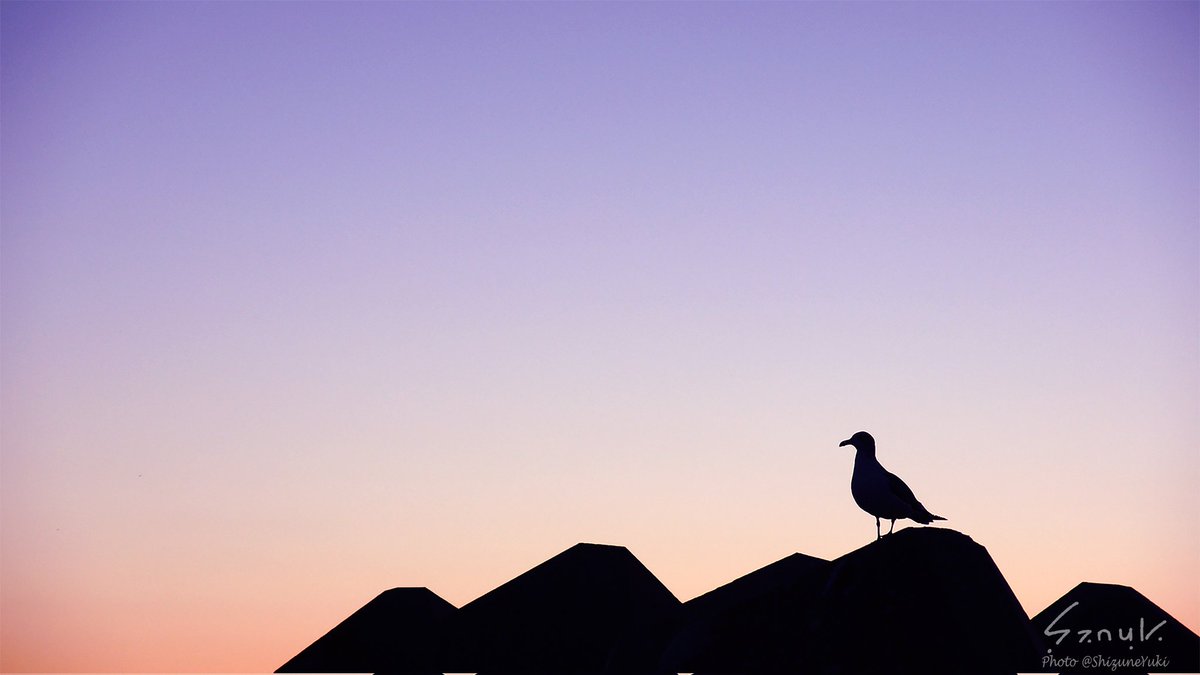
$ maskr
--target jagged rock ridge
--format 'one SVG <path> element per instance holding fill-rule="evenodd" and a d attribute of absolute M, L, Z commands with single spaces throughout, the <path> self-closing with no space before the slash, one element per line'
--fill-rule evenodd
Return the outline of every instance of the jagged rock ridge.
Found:
<path fill-rule="evenodd" d="M 700 674 L 855 673 L 994 674 L 1059 671 L 1043 664 L 1045 620 L 1072 602 L 1070 593 L 1031 622 L 985 548 L 957 531 L 934 527 L 905 529 L 829 562 L 796 553 L 683 604 L 624 547 L 580 543 L 457 610 L 426 589 L 395 589 L 379 596 L 285 664 L 279 672 L 384 672 L 413 674 L 471 671 L 483 675 L 562 673 L 618 673 L 626 675 L 692 672 Z M 1183 654 L 1170 670 L 1195 669 L 1195 635 L 1175 621 L 1160 629 Z M 1155 605 L 1126 587 L 1112 587 L 1131 592 L 1145 604 L 1130 605 L 1150 617 Z M 1110 623 L 1118 618 L 1080 613 L 1071 617 Z M 1093 585 L 1083 584 L 1071 593 L 1092 593 Z M 1089 605 L 1109 603 L 1087 594 Z"/>

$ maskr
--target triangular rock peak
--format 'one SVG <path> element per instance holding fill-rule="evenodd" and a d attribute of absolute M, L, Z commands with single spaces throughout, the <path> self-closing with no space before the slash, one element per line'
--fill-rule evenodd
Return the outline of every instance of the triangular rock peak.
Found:
<path fill-rule="evenodd" d="M 382 593 L 287 662 L 276 672 L 374 672 L 441 673 L 435 666 L 437 627 L 440 622 L 457 610 L 452 605 L 426 588 L 395 588 Z"/>
<path fill-rule="evenodd" d="M 620 641 L 672 616 L 681 605 L 671 592 L 625 547 L 580 543 L 462 607 L 447 623 L 442 662 L 447 672 L 512 673 L 553 672 L 599 672 L 606 668 Z"/>
<path fill-rule="evenodd" d="M 831 562 L 802 554 L 795 553 L 684 603 L 679 620 L 662 653 L 661 665 L 671 672 L 736 672 L 745 667 L 753 650 L 761 647 L 783 605 L 796 603 L 803 590 L 817 586 L 827 573 Z"/>
<path fill-rule="evenodd" d="M 1132 673 L 1163 672 L 1200 672 L 1200 637 L 1143 595 L 1128 586 L 1085 582 L 1078 585 L 1035 616 L 1031 621 L 1044 646 L 1038 665 L 1038 672 L 1103 672 Z"/>
<path fill-rule="evenodd" d="M 780 560 L 747 574 L 684 603 L 685 612 L 696 614 L 709 614 L 721 612 L 762 597 L 786 591 L 801 580 L 826 571 L 830 565 L 829 561 L 798 553 L 794 553 Z"/>

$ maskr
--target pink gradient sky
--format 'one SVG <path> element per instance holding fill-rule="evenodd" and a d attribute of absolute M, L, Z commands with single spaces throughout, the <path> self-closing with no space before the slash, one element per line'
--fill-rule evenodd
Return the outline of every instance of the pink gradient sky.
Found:
<path fill-rule="evenodd" d="M 872 541 L 875 523 L 852 503 L 848 487 L 852 456 L 836 443 L 862 428 L 876 434 L 882 463 L 905 478 L 929 508 L 988 548 L 1031 615 L 1082 580 L 1132 585 L 1194 629 L 1200 627 L 1200 105 L 1198 3 L 626 4 L 10 3 L 0 4 L 0 291 L 0 669 L 11 671 L 270 671 L 386 587 L 425 585 L 458 606 L 578 541 L 625 544 L 683 600 L 795 551 L 832 558 Z"/>

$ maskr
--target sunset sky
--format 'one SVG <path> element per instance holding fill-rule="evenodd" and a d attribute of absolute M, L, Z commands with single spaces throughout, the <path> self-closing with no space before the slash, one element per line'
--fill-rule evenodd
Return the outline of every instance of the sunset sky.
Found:
<path fill-rule="evenodd" d="M 795 551 L 832 559 L 873 541 L 876 527 L 849 495 L 852 451 L 837 444 L 860 429 L 876 436 L 881 463 L 904 478 L 928 508 L 987 548 L 1031 616 L 1083 580 L 1131 585 L 1192 628 L 1200 618 L 1200 3 L 295 3 L 5 2 L 0 7 L 0 383 L 0 669 L 8 671 L 271 671 L 385 588 L 423 585 L 459 606 L 579 541 L 625 545 L 683 601 Z"/>

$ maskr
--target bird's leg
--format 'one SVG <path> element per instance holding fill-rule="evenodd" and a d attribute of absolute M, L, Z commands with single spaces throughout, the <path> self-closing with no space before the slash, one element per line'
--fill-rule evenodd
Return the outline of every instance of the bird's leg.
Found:
<path fill-rule="evenodd" d="M 889 529 L 889 535 L 892 534 L 893 529 L 894 527 L 895 519 L 891 519 L 891 523 Z"/>
<path fill-rule="evenodd" d="M 879 517 L 876 518 L 877 524 L 877 540 L 881 539 L 881 525 Z"/>

